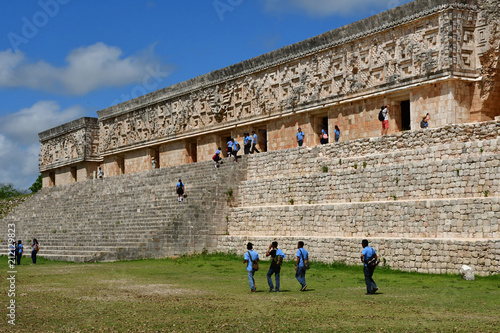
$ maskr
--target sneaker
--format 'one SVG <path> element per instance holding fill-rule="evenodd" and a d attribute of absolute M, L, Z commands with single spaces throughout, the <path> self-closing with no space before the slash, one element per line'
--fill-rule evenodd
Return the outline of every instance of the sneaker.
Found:
<path fill-rule="evenodd" d="M 280 292 L 280 290 L 275 290 L 275 292 Z"/>
<path fill-rule="evenodd" d="M 273 292 L 273 289 L 269 289 L 268 293 L 269 292 Z"/>
<path fill-rule="evenodd" d="M 373 293 L 377 292 L 378 290 L 378 288 L 375 288 L 373 291 Z"/>
<path fill-rule="evenodd" d="M 251 293 L 253 293 L 257 291 L 255 289 L 251 289 Z"/>
<path fill-rule="evenodd" d="M 301 289 L 301 291 L 305 291 L 307 287 L 307 285 L 304 285 Z"/>

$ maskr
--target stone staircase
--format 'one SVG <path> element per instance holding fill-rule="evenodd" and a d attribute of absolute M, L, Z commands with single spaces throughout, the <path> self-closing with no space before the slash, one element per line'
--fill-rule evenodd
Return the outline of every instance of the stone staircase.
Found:
<path fill-rule="evenodd" d="M 238 163 L 232 163 L 228 160 L 219 169 L 215 169 L 212 163 L 206 162 L 89 181 L 44 189 L 1 221 L 2 235 L 7 235 L 6 228 L 7 224 L 12 223 L 16 225 L 16 238 L 29 245 L 29 239 L 38 238 L 41 248 L 39 256 L 59 260 L 80 261 L 101 261 L 172 256 L 215 249 L 218 234 L 226 232 L 227 191 L 229 187 L 236 188 L 238 182 L 245 179 L 245 158 Z M 180 177 L 185 184 L 187 197 L 182 204 L 178 202 L 174 187 Z M 30 251 L 26 251 L 26 255 L 30 256 Z"/>
<path fill-rule="evenodd" d="M 402 270 L 437 273 L 456 273 L 462 264 L 472 265 L 482 275 L 499 273 L 500 263 L 500 231 L 497 224 L 500 214 L 500 193 L 499 122 L 484 123 L 449 126 L 437 129 L 412 131 L 389 136 L 326 145 L 312 148 L 302 147 L 253 156 L 248 162 L 247 180 L 241 182 L 239 189 L 238 206 L 230 212 L 228 223 L 228 235 L 219 236 L 219 249 L 226 251 L 241 251 L 245 242 L 252 241 L 262 253 L 274 238 L 293 258 L 298 240 L 304 240 L 312 259 L 325 262 L 340 261 L 358 265 L 362 239 L 367 237 L 389 266 Z"/>

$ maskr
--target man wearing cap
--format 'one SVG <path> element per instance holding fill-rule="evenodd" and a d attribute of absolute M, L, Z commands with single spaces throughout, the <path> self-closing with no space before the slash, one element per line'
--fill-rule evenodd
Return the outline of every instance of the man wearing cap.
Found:
<path fill-rule="evenodd" d="M 249 242 L 247 245 L 247 251 L 244 256 L 244 261 L 242 262 L 247 264 L 246 268 L 248 276 L 250 288 L 252 293 L 256 291 L 254 276 L 255 272 L 253 265 L 253 262 L 258 262 L 259 260 L 259 256 L 257 252 L 253 250 L 253 244 Z"/>

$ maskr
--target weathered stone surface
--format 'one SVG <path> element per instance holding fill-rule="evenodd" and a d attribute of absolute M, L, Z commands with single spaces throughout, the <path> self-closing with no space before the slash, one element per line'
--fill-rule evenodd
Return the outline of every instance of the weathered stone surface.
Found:
<path fill-rule="evenodd" d="M 463 279 L 466 280 L 471 281 L 475 280 L 474 271 L 475 270 L 471 267 L 467 265 L 462 265 L 459 272 Z"/>

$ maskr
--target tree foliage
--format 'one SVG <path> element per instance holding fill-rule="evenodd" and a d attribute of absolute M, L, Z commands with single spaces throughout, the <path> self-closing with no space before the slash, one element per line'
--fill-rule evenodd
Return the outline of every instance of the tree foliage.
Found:
<path fill-rule="evenodd" d="M 1 185 L 3 185 L 0 188 L 0 199 L 8 199 L 18 197 L 24 195 L 25 193 L 14 188 L 12 184 L 6 184 L 8 185 L 0 184 Z"/>
<path fill-rule="evenodd" d="M 35 193 L 42 189 L 42 174 L 39 174 L 38 178 L 36 180 L 29 189 L 32 193 Z"/>

